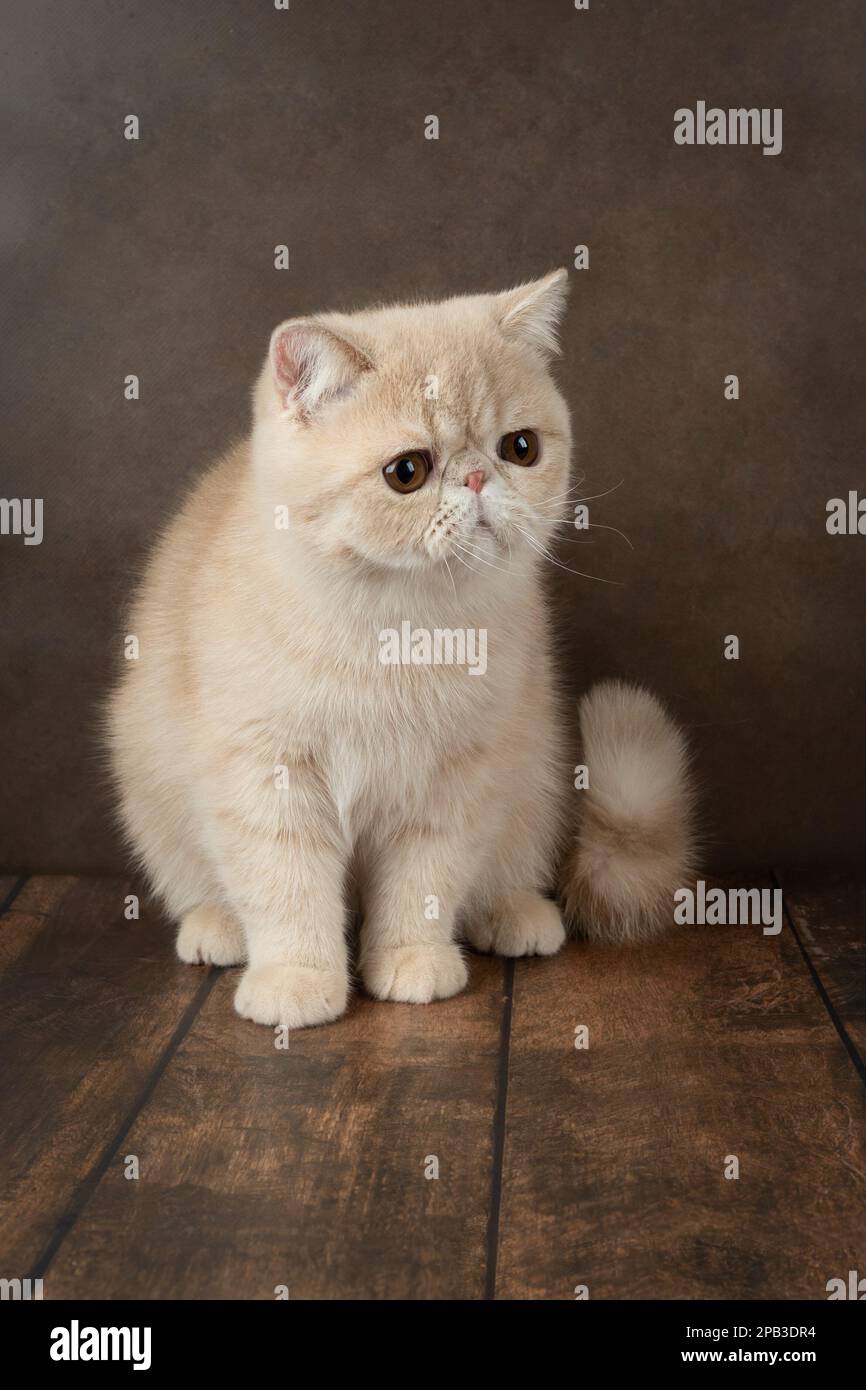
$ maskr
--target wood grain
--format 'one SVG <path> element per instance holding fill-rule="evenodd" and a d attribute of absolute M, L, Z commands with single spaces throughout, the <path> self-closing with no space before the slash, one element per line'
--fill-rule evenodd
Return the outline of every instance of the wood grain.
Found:
<path fill-rule="evenodd" d="M 169 929 L 144 907 L 139 921 L 126 921 L 123 911 L 129 885 L 122 880 L 30 879 L 0 923 L 0 1051 L 4 1060 L 0 1102 L 0 1267 L 8 1277 L 26 1277 L 69 1214 L 69 1209 L 146 1086 L 184 1012 L 201 988 L 202 976 L 174 962 Z"/>
<path fill-rule="evenodd" d="M 817 878 L 814 874 L 787 873 L 779 875 L 785 894 L 785 900 L 801 942 L 846 1032 L 866 1066 L 866 880 L 852 881 L 838 876 Z"/>
<path fill-rule="evenodd" d="M 556 960 L 516 962 L 510 1060 L 502 1048 L 504 964 L 473 957 L 469 992 L 429 1008 L 375 1004 L 359 995 L 338 1025 L 291 1035 L 287 1052 L 274 1047 L 274 1033 L 237 1019 L 230 1004 L 238 972 L 195 971 L 174 962 L 169 929 L 144 907 L 140 923 L 123 918 L 126 882 L 36 878 L 26 884 L 0 924 L 0 1028 L 5 1066 L 0 1105 L 0 1256 L 7 1278 L 45 1272 L 45 1298 L 272 1298 L 282 1284 L 294 1299 L 482 1298 L 490 1234 L 498 1231 L 497 1297 L 571 1299 L 576 1285 L 587 1284 L 591 1298 L 825 1298 L 827 1280 L 864 1267 L 861 1214 L 866 1202 L 866 1091 L 788 926 L 775 938 L 754 927 L 687 928 L 651 946 L 627 950 L 572 945 Z M 863 1045 L 863 889 L 790 883 L 788 907 L 835 1011 Z M 509 1061 L 501 1199 L 496 1205 L 497 1092 Z M 589 1050 L 574 1049 L 575 1027 L 589 1027 Z M 729 1154 L 740 1160 L 739 1180 L 723 1176 Z M 141 1164 L 137 1181 L 123 1176 L 129 1154 Z M 435 1157 L 440 1177 L 424 1177 Z"/>
<path fill-rule="evenodd" d="M 477 1298 L 483 1294 L 502 999 L 503 963 L 474 958 L 467 993 L 427 1007 L 374 1003 L 359 995 L 336 1025 L 291 1034 L 287 1052 L 276 1049 L 274 1031 L 238 1019 L 231 1006 L 237 971 L 222 977 L 122 1147 L 140 1160 L 140 1179 L 125 1181 L 119 1159 L 111 1165 L 52 1267 L 46 1297 L 272 1299 L 283 1284 L 293 1299 Z M 431 1155 L 440 1163 L 438 1180 L 424 1177 Z"/>
<path fill-rule="evenodd" d="M 516 971 L 497 1290 L 499 1298 L 570 1299 L 585 1284 L 591 1298 L 719 1299 L 826 1298 L 826 1281 L 864 1264 L 862 1211 L 866 1202 L 866 1093 L 817 993 L 788 926 L 780 936 L 763 936 L 759 927 L 692 927 L 648 946 L 621 950 L 573 944 L 551 962 L 519 962 Z M 589 1050 L 574 1050 L 575 1026 L 589 1026 Z M 739 1159 L 739 1179 L 723 1176 L 728 1155 Z"/>

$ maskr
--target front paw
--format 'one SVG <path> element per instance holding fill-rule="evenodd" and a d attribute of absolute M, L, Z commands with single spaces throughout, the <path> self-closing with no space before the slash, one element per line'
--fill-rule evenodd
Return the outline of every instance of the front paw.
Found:
<path fill-rule="evenodd" d="M 176 949 L 179 959 L 188 964 L 204 963 L 220 966 L 232 966 L 245 962 L 247 953 L 244 937 L 240 925 L 228 911 L 216 905 L 204 904 L 185 915 L 181 922 L 176 942 Z"/>
<path fill-rule="evenodd" d="M 360 969 L 366 988 L 375 998 L 397 1002 L 425 1003 L 454 996 L 466 986 L 468 976 L 467 967 L 458 946 L 452 943 L 427 943 L 390 947 L 377 946 L 363 952 Z"/>
<path fill-rule="evenodd" d="M 325 1023 L 336 1019 L 345 1011 L 348 999 L 348 973 L 287 964 L 268 964 L 248 968 L 240 980 L 234 1002 L 237 1013 L 255 1022 L 272 1026 L 281 1025 L 294 1029 Z"/>
<path fill-rule="evenodd" d="M 565 932 L 559 912 L 554 903 L 534 893 L 516 893 L 495 903 L 492 909 L 467 923 L 464 934 L 477 951 L 509 957 L 555 954 L 565 942 Z"/>

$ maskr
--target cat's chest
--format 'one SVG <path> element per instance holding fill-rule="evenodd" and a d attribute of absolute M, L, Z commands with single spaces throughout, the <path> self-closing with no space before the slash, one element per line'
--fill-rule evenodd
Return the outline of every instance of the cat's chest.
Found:
<path fill-rule="evenodd" d="M 495 740 L 507 701 L 507 691 L 495 685 L 488 668 L 446 661 L 385 664 L 367 679 L 335 680 L 320 691 L 320 754 L 331 793 L 345 823 L 370 820 L 399 808 L 402 814 L 412 814 L 434 792 L 446 754 Z"/>
<path fill-rule="evenodd" d="M 377 816 L 412 815 L 437 789 L 443 767 L 472 755 L 471 750 L 496 746 L 525 685 L 526 647 L 519 624 L 487 621 L 478 613 L 470 624 L 447 626 L 437 616 L 415 609 L 411 619 L 389 614 L 355 627 L 341 625 L 337 614 L 328 642 L 319 641 L 314 648 L 292 644 L 280 672 L 277 742 L 310 756 L 320 768 L 343 821 L 371 823 Z"/>
<path fill-rule="evenodd" d="M 372 669 L 357 670 L 347 676 L 339 673 L 323 681 L 316 700 L 320 716 L 331 737 L 351 738 L 369 746 L 396 752 L 406 744 L 416 745 L 447 737 L 454 730 L 485 723 L 508 696 L 508 691 L 489 669 L 482 650 L 470 649 L 466 660 L 447 659 L 453 654 L 442 648 L 430 661 L 384 663 Z"/>
<path fill-rule="evenodd" d="M 387 615 L 344 630 L 336 619 L 330 642 L 320 642 L 315 665 L 307 661 L 294 664 L 292 685 L 298 688 L 303 708 L 314 710 L 319 723 L 381 743 L 409 737 L 422 726 L 447 728 L 449 724 L 483 719 L 507 694 L 516 655 L 508 638 L 492 644 L 488 622 L 449 626 L 432 619 L 432 615 L 416 612 L 411 619 Z"/>

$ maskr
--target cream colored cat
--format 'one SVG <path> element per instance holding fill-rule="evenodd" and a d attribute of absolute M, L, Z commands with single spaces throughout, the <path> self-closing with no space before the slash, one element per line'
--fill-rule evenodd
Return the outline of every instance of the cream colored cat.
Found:
<path fill-rule="evenodd" d="M 109 717 L 113 762 L 126 830 L 157 891 L 180 923 L 177 954 L 189 963 L 246 964 L 235 998 L 238 1013 L 263 1024 L 310 1025 L 339 1017 L 348 1000 L 347 897 L 356 888 L 362 911 L 359 970 L 367 990 L 379 999 L 424 1002 L 456 994 L 468 980 L 461 940 L 504 955 L 554 954 L 566 937 L 559 910 L 545 893 L 558 887 L 567 915 L 594 938 L 623 940 L 651 932 L 671 918 L 673 891 L 687 875 L 690 800 L 683 740 L 652 696 L 619 683 L 597 687 L 581 703 L 581 728 L 590 789 L 577 791 L 551 657 L 550 622 L 540 574 L 555 527 L 569 507 L 570 428 L 568 410 L 548 371 L 568 277 L 561 271 L 510 292 L 287 321 L 276 330 L 255 392 L 252 436 L 205 475 L 156 547 L 127 627 L 141 645 L 112 698 Z"/>

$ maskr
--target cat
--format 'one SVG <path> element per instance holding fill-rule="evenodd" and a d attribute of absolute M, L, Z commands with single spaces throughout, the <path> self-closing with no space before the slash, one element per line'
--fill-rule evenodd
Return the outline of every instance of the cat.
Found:
<path fill-rule="evenodd" d="M 234 997 L 238 1014 L 262 1024 L 301 1027 L 337 1019 L 350 998 L 347 897 L 356 890 L 362 916 L 357 970 L 376 999 L 423 1003 L 455 995 L 468 981 L 463 943 L 507 956 L 552 955 L 564 944 L 567 922 L 596 940 L 625 941 L 652 934 L 671 920 L 673 893 L 688 877 L 692 853 L 692 781 L 684 737 L 650 693 L 619 682 L 602 683 L 583 697 L 578 715 L 589 787 L 575 791 L 564 708 L 552 662 L 551 621 L 541 571 L 557 525 L 570 506 L 571 418 L 550 371 L 569 278 L 564 269 L 509 291 L 286 320 L 276 329 L 254 391 L 252 435 L 204 475 L 155 547 L 126 628 L 140 643 L 109 700 L 108 736 L 123 825 L 132 847 L 178 927 L 177 952 L 182 961 L 245 966 Z M 459 659 L 465 633 L 486 634 L 484 670 Z M 387 633 L 402 637 L 383 660 Z"/>

